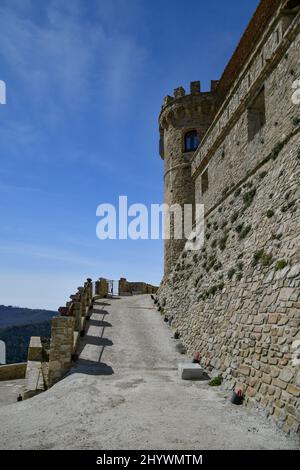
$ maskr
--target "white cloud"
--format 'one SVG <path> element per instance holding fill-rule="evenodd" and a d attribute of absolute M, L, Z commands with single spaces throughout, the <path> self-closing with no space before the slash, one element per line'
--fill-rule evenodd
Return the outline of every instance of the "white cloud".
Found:
<path fill-rule="evenodd" d="M 57 261 L 65 264 L 65 263 L 77 266 L 95 267 L 99 267 L 99 263 L 95 259 L 91 259 L 87 257 L 83 257 L 79 255 L 75 252 L 71 252 L 64 250 L 56 249 L 51 246 L 40 246 L 32 244 L 27 243 L 15 242 L 0 242 L 0 253 L 7 255 L 11 255 L 20 257 L 31 258 L 38 258 L 47 260 L 52 261 Z"/>
<path fill-rule="evenodd" d="M 134 91 L 140 77 L 146 57 L 145 50 L 130 36 L 120 32 L 111 24 L 105 30 L 103 24 L 107 21 L 99 14 L 98 20 L 91 21 L 86 12 L 86 2 L 75 0 L 69 2 L 58 0 L 52 0 L 43 11 L 46 15 L 42 22 L 34 13 L 33 0 L 26 16 L 25 10 L 13 7 L 19 2 L 5 3 L 0 6 L 0 26 L 1 32 L 0 53 L 20 82 L 19 96 L 26 93 L 32 103 L 43 107 L 48 119 L 58 119 L 65 109 L 72 109 L 95 103 L 106 108 L 111 113 L 121 109 L 125 101 Z M 115 15 L 119 15 L 116 4 Z M 17 91 L 9 89 L 10 94 Z"/>

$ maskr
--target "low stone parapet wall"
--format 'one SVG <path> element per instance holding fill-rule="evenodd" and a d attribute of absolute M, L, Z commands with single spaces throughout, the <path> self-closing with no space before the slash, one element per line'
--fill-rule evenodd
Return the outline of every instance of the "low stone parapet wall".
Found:
<path fill-rule="evenodd" d="M 2 365 L 0 367 L 0 381 L 10 380 L 21 379 L 25 377 L 27 364 L 26 362 L 24 363 L 18 363 Z"/>

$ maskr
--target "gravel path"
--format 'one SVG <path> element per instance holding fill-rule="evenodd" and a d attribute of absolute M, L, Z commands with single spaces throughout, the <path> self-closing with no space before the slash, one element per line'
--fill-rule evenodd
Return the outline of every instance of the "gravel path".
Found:
<path fill-rule="evenodd" d="M 282 434 L 269 422 L 253 411 L 230 404 L 224 391 L 210 388 L 206 382 L 195 382 L 181 381 L 177 375 L 177 364 L 184 359 L 175 350 L 175 341 L 168 326 L 164 324 L 159 313 L 152 306 L 150 296 L 135 296 L 97 301 L 85 337 L 82 341 L 79 361 L 68 376 L 46 392 L 29 400 L 0 408 L 1 435 L 0 436 L 0 449 L 169 449 L 296 449 L 297 443 Z"/>

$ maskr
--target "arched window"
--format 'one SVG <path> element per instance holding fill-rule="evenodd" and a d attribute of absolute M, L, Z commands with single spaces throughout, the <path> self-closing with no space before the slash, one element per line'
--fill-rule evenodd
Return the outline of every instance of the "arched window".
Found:
<path fill-rule="evenodd" d="M 195 130 L 191 130 L 193 131 L 190 131 L 185 134 L 184 143 L 184 148 L 185 152 L 191 152 L 196 150 L 198 146 L 198 140 L 197 131 Z"/>

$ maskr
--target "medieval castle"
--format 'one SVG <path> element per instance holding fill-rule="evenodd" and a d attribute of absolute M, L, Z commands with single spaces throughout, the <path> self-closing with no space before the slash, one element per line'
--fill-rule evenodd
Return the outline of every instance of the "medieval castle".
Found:
<path fill-rule="evenodd" d="M 123 278 L 118 281 L 118 293 L 124 297 L 136 294 L 151 294 L 156 306 L 169 323 L 189 354 L 197 354 L 201 364 L 208 370 L 221 375 L 226 388 L 242 390 L 246 405 L 259 407 L 287 433 L 298 433 L 300 429 L 300 112 L 300 0 L 261 0 L 257 9 L 219 81 L 212 81 L 210 92 L 202 92 L 199 81 L 191 82 L 189 95 L 181 86 L 165 99 L 159 116 L 160 154 L 164 162 L 164 183 L 165 201 L 168 205 L 203 204 L 205 209 L 205 244 L 199 251 L 186 250 L 186 241 L 172 238 L 165 241 L 164 276 L 158 291 L 155 286 L 139 282 L 132 283 Z M 89 367 L 95 364 L 101 369 L 104 345 L 113 343 L 102 337 L 107 326 L 113 326 L 104 319 L 111 304 L 100 299 L 114 296 L 114 283 L 102 277 L 94 283 L 89 278 L 59 310 L 60 315 L 53 318 L 51 340 L 45 341 L 38 337 L 31 337 L 27 363 L 0 366 L 0 380 L 26 379 L 25 399 L 51 387 L 63 378 L 80 357 L 81 338 L 85 337 L 88 352 L 101 349 L 96 361 L 81 359 Z M 152 350 L 144 352 L 154 309 L 151 303 L 145 331 L 140 342 L 145 363 L 153 351 L 160 351 L 158 341 Z M 142 307 L 135 305 L 127 310 L 136 312 L 139 319 Z M 126 369 L 123 389 L 131 388 Z M 125 356 L 127 366 L 126 343 L 118 357 Z M 131 331 L 126 323 L 125 343 Z M 101 337 L 96 337 L 95 324 L 101 331 Z M 91 375 L 90 368 L 83 381 L 87 382 Z M 120 315 L 118 320 L 126 322 L 126 315 Z M 84 401 L 74 395 L 80 407 Z"/>
<path fill-rule="evenodd" d="M 210 92 L 201 92 L 200 82 L 192 82 L 189 95 L 182 87 L 175 89 L 174 96 L 165 97 L 159 119 L 160 141 L 160 154 L 164 162 L 164 180 L 165 202 L 171 204 L 202 203 L 205 208 L 205 244 L 201 251 L 184 250 L 185 240 L 165 240 L 164 278 L 158 293 L 159 303 L 165 314 L 174 317 L 173 324 L 189 352 L 200 352 L 202 365 L 220 370 L 229 389 L 238 386 L 242 388 L 248 404 L 261 406 L 286 430 L 299 430 L 300 416 L 300 330 L 300 188 L 300 105 L 293 97 L 300 75 L 300 2 L 296 0 L 262 0 L 239 43 L 220 80 L 212 82 Z"/>

